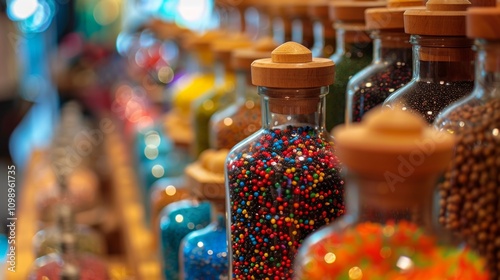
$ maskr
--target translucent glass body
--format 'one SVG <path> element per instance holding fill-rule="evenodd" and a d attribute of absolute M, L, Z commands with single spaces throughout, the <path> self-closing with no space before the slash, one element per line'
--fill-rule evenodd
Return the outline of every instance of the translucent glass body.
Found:
<path fill-rule="evenodd" d="M 336 27 L 336 35 L 337 37 L 335 53 L 330 58 L 335 62 L 335 80 L 334 84 L 330 86 L 330 93 L 326 98 L 326 126 L 327 130 L 331 130 L 335 126 L 345 122 L 346 94 L 347 85 L 352 76 L 353 76 L 372 62 L 373 45 L 365 31 L 360 31 L 358 27 L 357 31 L 343 29 L 347 26 Z"/>
<path fill-rule="evenodd" d="M 476 66 L 476 80 L 474 89 L 471 95 L 445 109 L 435 120 L 434 126 L 439 129 L 451 133 L 457 137 L 455 154 L 445 174 L 444 180 L 439 186 L 441 201 L 440 222 L 449 229 L 463 237 L 467 242 L 471 246 L 488 260 L 488 268 L 491 272 L 491 279 L 498 279 L 500 275 L 500 254 L 500 243 L 497 242 L 500 228 L 500 196 L 498 190 L 500 183 L 499 171 L 500 167 L 500 56 L 500 42 L 492 41 L 478 40 L 476 44 L 478 51 Z"/>
<path fill-rule="evenodd" d="M 290 279 L 293 272 L 292 263 L 296 253 L 305 236 L 322 226 L 331 222 L 344 213 L 343 192 L 343 181 L 340 176 L 339 164 L 334 154 L 333 140 L 325 130 L 324 121 L 324 96 L 328 92 L 327 87 L 306 89 L 275 89 L 259 87 L 262 104 L 262 129 L 235 146 L 229 153 L 226 164 L 226 177 L 228 219 L 230 271 L 235 279 L 245 279 L 252 276 L 258 279 L 269 277 L 276 279 Z"/>
<path fill-rule="evenodd" d="M 374 107 L 383 103 L 388 96 L 411 80 L 412 76 L 412 53 L 411 46 L 409 42 L 409 35 L 402 33 L 376 31 L 372 33 L 374 48 L 373 60 L 371 64 L 352 77 L 347 86 L 346 122 L 360 122 L 364 114 Z"/>
<path fill-rule="evenodd" d="M 210 147 L 216 149 L 231 149 L 235 145 L 256 131 L 261 128 L 261 107 L 258 99 L 257 88 L 248 83 L 249 73 L 246 71 L 241 71 L 237 73 L 236 102 L 226 108 L 216 112 L 210 119 Z"/>
<path fill-rule="evenodd" d="M 473 88 L 474 82 L 474 55 L 472 51 L 472 41 L 464 37 L 451 37 L 423 36 L 411 35 L 411 42 L 413 45 L 413 77 L 410 82 L 387 98 L 383 105 L 395 109 L 408 110 L 422 115 L 431 124 L 439 113 L 443 109 L 457 100 L 470 94 Z"/>
<path fill-rule="evenodd" d="M 369 279 L 374 280 L 409 279 L 488 279 L 488 274 L 484 270 L 483 263 L 471 250 L 448 243 L 443 234 L 434 225 L 432 216 L 433 186 L 435 178 L 406 179 L 395 188 L 386 181 L 381 182 L 364 179 L 362 175 L 358 177 L 347 175 L 346 198 L 348 214 L 335 223 L 312 234 L 304 242 L 296 259 L 294 279 L 313 279 L 317 280 L 328 279 Z M 398 195 L 401 192 L 413 188 L 420 189 L 418 195 Z M 392 186 L 393 192 L 378 192 Z"/>
<path fill-rule="evenodd" d="M 200 202 L 197 200 L 184 200 L 172 203 L 163 209 L 160 215 L 160 238 L 162 265 L 165 279 L 178 279 L 179 275 L 179 250 L 182 239 L 189 233 L 196 230 L 201 229 L 211 223 L 211 205 L 207 202 Z"/>
<path fill-rule="evenodd" d="M 183 240 L 179 251 L 180 257 L 180 279 L 225 279 L 228 275 L 228 257 L 226 221 L 224 211 L 216 212 L 216 217 L 213 222 L 203 229 L 189 233 Z"/>

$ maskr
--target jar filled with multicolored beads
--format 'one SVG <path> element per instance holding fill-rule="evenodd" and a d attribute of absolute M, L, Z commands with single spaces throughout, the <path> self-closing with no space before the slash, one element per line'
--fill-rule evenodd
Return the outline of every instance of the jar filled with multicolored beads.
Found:
<path fill-rule="evenodd" d="M 472 91 L 474 83 L 474 53 L 472 49 L 473 41 L 465 36 L 465 10 L 472 4 L 467 0 L 453 1 L 429 0 L 424 8 L 416 8 L 408 9 L 405 13 L 405 32 L 412 35 L 410 41 L 413 45 L 414 60 L 413 65 L 413 76 L 411 81 L 388 97 L 383 104 L 387 107 L 398 110 L 406 110 L 420 114 L 431 124 L 442 109 L 463 97 L 469 95 Z"/>
<path fill-rule="evenodd" d="M 443 131 L 455 135 L 457 139 L 453 158 L 450 162 L 446 171 L 443 182 L 439 184 L 441 200 L 440 221 L 446 228 L 460 235 L 471 246 L 486 258 L 492 279 L 500 279 L 500 195 L 499 191 L 500 181 L 500 76 L 500 29 L 491 27 L 497 26 L 500 21 L 500 8 L 468 8 L 467 13 L 467 36 L 476 40 L 477 59 L 476 64 L 476 78 L 474 90 L 470 96 L 446 108 L 435 120 L 434 126 Z"/>
<path fill-rule="evenodd" d="M 329 2 L 329 14 L 330 18 L 334 23 L 334 27 L 336 31 L 336 49 L 334 54 L 330 57 L 334 62 L 336 66 L 335 77 L 335 83 L 330 86 L 330 93 L 326 98 L 326 124 L 327 130 L 331 130 L 334 126 L 345 123 L 346 93 L 347 84 L 351 77 L 367 66 L 372 61 L 373 47 L 372 41 L 367 32 L 364 17 L 364 11 L 369 8 L 384 7 L 387 3 L 384 1 L 347 1 L 340 0 Z"/>
<path fill-rule="evenodd" d="M 162 209 L 159 215 L 159 230 L 160 252 L 161 262 L 163 273 L 165 279 L 179 279 L 179 249 L 183 238 L 189 233 L 203 228 L 210 224 L 211 220 L 212 207 L 210 202 L 201 200 L 197 197 L 194 189 L 190 184 L 183 179 L 185 185 L 184 188 L 188 190 L 189 194 L 188 198 L 182 200 L 171 202 Z M 166 187 L 165 191 L 173 192 L 178 190 Z"/>
<path fill-rule="evenodd" d="M 224 165 L 228 150 L 220 150 L 216 151 L 210 149 L 203 152 L 197 162 L 189 166 L 186 170 L 187 181 L 192 185 L 198 197 L 211 202 L 213 207 L 213 221 L 205 228 L 192 232 L 185 236 L 182 241 L 179 253 L 180 259 L 180 279 L 225 279 L 228 275 L 227 235 L 225 203 L 226 193 L 224 185 Z"/>
<path fill-rule="evenodd" d="M 292 264 L 298 249 L 306 235 L 344 215 L 343 180 L 340 175 L 340 165 L 334 153 L 333 140 L 326 131 L 324 122 L 325 114 L 324 100 L 334 76 L 334 65 L 331 60 L 323 58 L 312 58 L 311 51 L 298 43 L 288 42 L 274 49 L 271 58 L 255 60 L 252 64 L 252 84 L 257 85 L 261 98 L 263 121 L 261 130 L 236 145 L 229 153 L 226 164 L 226 185 L 228 193 L 228 213 L 230 272 L 235 279 L 246 279 L 250 277 L 261 278 L 290 279 L 293 273 Z"/>
<path fill-rule="evenodd" d="M 228 107 L 217 112 L 210 118 L 210 147 L 214 149 L 230 149 L 235 145 L 261 128 L 261 109 L 257 88 L 251 84 L 250 65 L 254 60 L 271 56 L 271 51 L 278 45 L 269 37 L 264 37 L 257 42 L 252 48 L 232 51 L 232 63 L 237 75 L 236 80 L 236 101 Z"/>
<path fill-rule="evenodd" d="M 371 36 L 373 40 L 373 60 L 371 64 L 352 77 L 347 86 L 346 123 L 355 122 L 359 122 L 365 113 L 384 102 L 386 98 L 396 90 L 408 83 L 412 77 L 412 50 L 409 41 L 410 35 L 404 33 L 404 25 L 403 14 L 408 7 L 424 5 L 422 0 L 390 0 L 385 8 L 373 8 L 365 10 L 365 20 L 367 30 L 371 30 Z"/>
<path fill-rule="evenodd" d="M 336 128 L 333 132 L 337 147 L 337 154 L 347 170 L 346 199 L 347 215 L 333 224 L 312 234 L 304 241 L 294 265 L 295 271 L 294 279 L 419 279 L 476 279 L 488 280 L 488 273 L 485 269 L 484 261 L 468 248 L 453 243 L 442 230 L 434 218 L 433 212 L 435 184 L 451 158 L 454 140 L 451 135 L 439 132 L 429 127 L 423 118 L 415 114 L 403 111 L 383 110 L 379 108 L 368 112 L 362 122 Z"/>

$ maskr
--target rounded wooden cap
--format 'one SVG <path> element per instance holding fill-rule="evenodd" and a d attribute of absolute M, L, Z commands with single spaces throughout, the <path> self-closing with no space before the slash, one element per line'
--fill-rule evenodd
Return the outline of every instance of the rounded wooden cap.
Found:
<path fill-rule="evenodd" d="M 404 19 L 403 14 L 409 8 L 407 7 L 423 6 L 424 4 L 422 0 L 391 0 L 387 2 L 387 7 L 381 8 L 373 8 L 365 10 L 365 17 L 366 27 L 368 30 L 389 29 L 404 29 Z"/>
<path fill-rule="evenodd" d="M 490 8 L 478 7 L 479 8 L 473 7 L 475 8 L 469 8 L 466 13 L 466 17 L 467 21 L 466 30 L 467 36 L 471 38 L 477 38 L 495 40 L 500 40 L 500 7 L 488 7 Z"/>
<path fill-rule="evenodd" d="M 386 1 L 355 1 L 337 0 L 329 3 L 329 16 L 332 21 L 358 22 L 364 23 L 364 13 L 366 9 L 380 7 L 386 7 Z"/>
<path fill-rule="evenodd" d="M 227 150 L 206 150 L 200 154 L 199 159 L 186 167 L 185 172 L 188 183 L 192 186 L 192 190 L 196 197 L 220 203 L 225 203 L 225 187 L 224 170 L 226 158 L 229 151 Z"/>
<path fill-rule="evenodd" d="M 239 70 L 244 70 L 251 71 L 251 65 L 254 60 L 271 57 L 271 52 L 278 46 L 276 42 L 270 37 L 264 37 L 259 40 L 252 48 L 244 49 L 239 49 L 232 52 L 232 60 L 233 68 Z"/>
<path fill-rule="evenodd" d="M 226 34 L 225 32 L 218 30 L 211 30 L 202 34 L 198 34 L 190 39 L 186 42 L 186 46 L 187 48 L 196 50 L 203 49 L 209 49 L 212 43 L 216 40 L 223 38 Z"/>
<path fill-rule="evenodd" d="M 404 14 L 405 28 L 405 32 L 409 34 L 420 35 L 443 36 L 465 36 L 465 10 L 472 5 L 468 0 L 429 0 L 427 3 L 425 8 L 413 9 L 408 9 Z"/>
<path fill-rule="evenodd" d="M 313 0 L 308 2 L 308 12 L 311 17 L 316 18 L 322 20 L 329 20 L 329 3 L 325 0 Z"/>
<path fill-rule="evenodd" d="M 446 168 L 451 158 L 454 144 L 454 137 L 450 134 L 438 131 L 428 126 L 426 122 L 418 115 L 402 110 L 392 110 L 378 107 L 368 113 L 361 123 L 352 124 L 348 126 L 344 125 L 334 128 L 333 133 L 336 143 L 338 157 L 349 170 L 366 178 L 386 179 L 387 173 L 402 177 L 430 174 L 438 174 Z"/>
<path fill-rule="evenodd" d="M 227 67 L 231 67 L 231 53 L 235 50 L 251 47 L 252 43 L 248 37 L 242 34 L 233 35 L 233 36 L 226 39 L 217 40 L 212 42 L 211 49 L 214 53 L 215 57 L 224 63 Z"/>
<path fill-rule="evenodd" d="M 324 58 L 312 58 L 312 54 L 310 50 L 298 43 L 294 42 L 286 42 L 272 51 L 270 58 L 255 60 L 251 65 L 251 69 L 252 83 L 257 86 L 277 88 L 308 88 L 326 86 L 334 83 L 334 64 L 332 60 Z"/>

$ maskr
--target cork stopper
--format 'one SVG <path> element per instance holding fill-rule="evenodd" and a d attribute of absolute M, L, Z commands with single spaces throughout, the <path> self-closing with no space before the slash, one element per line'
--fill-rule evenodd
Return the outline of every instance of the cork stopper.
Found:
<path fill-rule="evenodd" d="M 466 13 L 466 33 L 469 38 L 476 38 L 492 40 L 500 40 L 500 7 L 489 7 L 487 8 L 483 7 L 473 8 L 469 8 Z"/>
<path fill-rule="evenodd" d="M 332 21 L 355 22 L 364 24 L 365 20 L 364 13 L 366 9 L 380 7 L 386 7 L 386 1 L 353 1 L 339 0 L 337 1 L 333 1 L 329 3 L 329 16 Z"/>
<path fill-rule="evenodd" d="M 232 52 L 232 64 L 234 69 L 239 70 L 244 70 L 250 72 L 251 67 L 251 63 L 255 60 L 263 58 L 267 58 L 271 57 L 271 52 L 278 46 L 276 42 L 270 37 L 262 37 L 252 48 L 244 49 L 239 49 Z"/>
<path fill-rule="evenodd" d="M 272 51 L 272 57 L 270 58 L 255 60 L 251 65 L 252 82 L 254 85 L 275 88 L 311 88 L 331 85 L 334 81 L 334 63 L 330 59 L 322 58 L 312 58 L 312 54 L 310 50 L 300 44 L 293 42 L 286 42 Z"/>
<path fill-rule="evenodd" d="M 208 200 L 218 204 L 225 204 L 225 187 L 224 170 L 226 158 L 229 151 L 227 150 L 213 150 L 209 149 L 201 153 L 197 161 L 187 166 L 185 172 L 187 181 L 192 187 L 194 194 L 199 198 Z"/>
<path fill-rule="evenodd" d="M 336 140 L 337 152 L 339 158 L 349 170 L 364 177 L 383 181 L 388 172 L 401 175 L 401 165 L 406 163 L 410 164 L 409 168 L 413 171 L 405 177 L 417 178 L 421 176 L 436 175 L 445 169 L 451 159 L 454 140 L 453 135 L 435 130 L 429 126 L 420 116 L 403 110 L 387 110 L 379 107 L 369 112 L 361 123 L 339 126 L 332 131 Z"/>
<path fill-rule="evenodd" d="M 426 8 L 412 9 L 408 9 L 404 14 L 405 28 L 405 32 L 409 34 L 418 35 L 445 36 L 465 36 L 465 10 L 472 5 L 468 0 L 429 0 L 426 4 Z"/>
<path fill-rule="evenodd" d="M 381 8 L 373 8 L 365 10 L 365 14 L 366 28 L 369 30 L 399 29 L 403 31 L 404 27 L 404 19 L 403 14 L 409 7 L 424 6 L 424 2 L 421 0 L 391 0 L 387 2 L 387 7 Z"/>
<path fill-rule="evenodd" d="M 421 117 L 407 111 L 397 110 L 388 110 L 380 107 L 374 109 L 367 114 L 361 123 L 336 127 L 333 131 L 337 147 L 337 155 L 352 176 L 352 181 L 357 181 L 363 200 L 363 204 L 386 209 L 406 209 L 410 206 L 431 196 L 433 192 L 439 174 L 445 170 L 452 158 L 454 143 L 453 135 L 435 130 L 427 125 Z"/>

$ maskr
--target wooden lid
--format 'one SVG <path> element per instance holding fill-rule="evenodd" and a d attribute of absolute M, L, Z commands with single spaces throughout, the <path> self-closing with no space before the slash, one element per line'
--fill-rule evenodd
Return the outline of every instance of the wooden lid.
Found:
<path fill-rule="evenodd" d="M 389 0 L 387 3 L 387 7 L 383 8 L 373 8 L 365 10 L 365 15 L 366 27 L 368 30 L 391 29 L 404 29 L 404 19 L 403 15 L 407 8 L 417 6 L 423 6 L 424 2 L 421 0 Z"/>
<path fill-rule="evenodd" d="M 232 52 L 232 63 L 234 69 L 251 71 L 251 65 L 254 60 L 271 57 L 271 52 L 278 46 L 276 42 L 270 37 L 262 37 L 252 48 L 244 49 L 239 49 Z"/>
<path fill-rule="evenodd" d="M 477 38 L 495 40 L 500 40 L 500 7 L 490 7 L 488 8 L 480 7 L 478 8 L 469 8 L 466 13 L 466 17 L 467 21 L 466 30 L 467 36 L 471 38 Z"/>
<path fill-rule="evenodd" d="M 251 65 L 252 84 L 259 86 L 277 88 L 308 88 L 326 86 L 334 83 L 334 64 L 332 60 L 324 58 L 312 58 L 312 54 L 310 50 L 298 43 L 294 42 L 286 42 L 275 49 L 272 53 L 272 57 L 270 58 L 255 60 Z"/>
<path fill-rule="evenodd" d="M 427 3 L 425 8 L 413 9 L 408 9 L 404 14 L 405 28 L 405 32 L 409 34 L 439 36 L 465 36 L 465 10 L 472 5 L 468 0 L 429 0 Z"/>
<path fill-rule="evenodd" d="M 195 162 L 187 166 L 185 170 L 186 178 L 188 182 L 192 187 L 193 192 L 195 196 L 203 200 L 209 200 L 218 203 L 224 203 L 226 198 L 224 171 L 226 158 L 229 151 L 227 150 L 206 150 L 200 154 L 199 159 Z"/>
<path fill-rule="evenodd" d="M 186 47 L 190 49 L 196 50 L 205 49 L 209 49 L 212 43 L 213 42 L 227 35 L 225 32 L 218 30 L 211 30 L 202 34 L 198 34 L 190 39 L 186 42 Z"/>
<path fill-rule="evenodd" d="M 227 68 L 231 67 L 231 55 L 232 51 L 236 50 L 251 47 L 252 43 L 246 35 L 239 33 L 241 34 L 234 35 L 225 39 L 217 40 L 212 42 L 211 48 L 216 58 L 225 64 Z"/>
<path fill-rule="evenodd" d="M 380 7 L 386 7 L 386 1 L 355 1 L 337 0 L 329 3 L 329 16 L 332 21 L 358 22 L 364 23 L 364 13 L 366 9 Z"/>
<path fill-rule="evenodd" d="M 417 115 L 403 110 L 393 110 L 379 107 L 368 112 L 361 123 L 352 124 L 348 126 L 344 125 L 334 128 L 333 135 L 336 140 L 337 152 L 338 157 L 349 170 L 365 178 L 370 178 L 386 181 L 389 173 L 407 179 L 408 177 L 435 176 L 446 168 L 451 158 L 454 144 L 454 137 L 450 134 L 438 131 L 428 126 L 424 119 Z"/>

